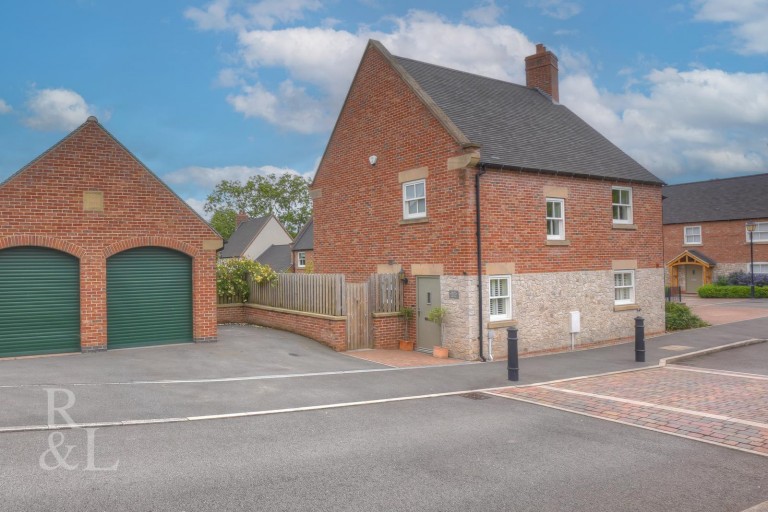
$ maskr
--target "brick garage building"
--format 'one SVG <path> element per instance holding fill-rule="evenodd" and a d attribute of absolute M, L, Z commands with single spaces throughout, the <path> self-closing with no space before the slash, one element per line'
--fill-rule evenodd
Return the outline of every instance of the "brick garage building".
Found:
<path fill-rule="evenodd" d="M 0 356 L 93 350 L 167 343 L 217 340 L 215 260 L 222 238 L 92 117 L 81 126 L 0 185 Z"/>
<path fill-rule="evenodd" d="M 680 286 L 685 293 L 695 293 L 699 286 L 715 281 L 720 277 L 737 271 L 750 272 L 750 251 L 749 236 L 745 227 L 746 221 L 755 221 L 757 225 L 753 234 L 755 273 L 768 273 L 768 177 L 768 173 L 748 176 L 672 185 L 663 187 L 663 230 L 667 280 L 670 286 Z"/>
<path fill-rule="evenodd" d="M 345 274 L 350 281 L 363 280 L 371 273 L 405 272 L 405 302 L 417 309 L 411 335 L 424 351 L 441 342 L 438 326 L 424 319 L 431 308 L 445 307 L 444 342 L 453 357 L 476 359 L 483 354 L 506 355 L 506 327 L 517 324 L 523 352 L 566 347 L 570 342 L 570 311 L 580 311 L 581 332 L 575 336 L 578 345 L 631 336 L 638 311 L 646 318 L 647 332 L 664 331 L 661 223 L 661 181 L 557 102 L 557 58 L 542 46 L 526 61 L 529 88 L 391 55 L 379 42 L 369 42 L 312 185 L 314 220 L 314 271 Z M 478 245 L 478 217 L 482 241 Z"/>

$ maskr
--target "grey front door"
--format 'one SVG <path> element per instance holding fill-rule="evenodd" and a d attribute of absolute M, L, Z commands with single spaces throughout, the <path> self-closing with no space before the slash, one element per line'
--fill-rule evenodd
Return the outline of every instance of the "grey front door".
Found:
<path fill-rule="evenodd" d="M 440 295 L 440 282 L 439 277 L 417 277 L 417 309 L 416 314 L 417 338 L 416 349 L 421 351 L 432 352 L 433 346 L 440 346 L 440 325 L 425 319 L 432 309 L 441 306 Z"/>
<path fill-rule="evenodd" d="M 685 291 L 688 293 L 695 293 L 702 284 L 702 273 L 703 267 L 696 265 L 686 265 L 686 270 L 685 274 L 686 280 L 686 284 Z"/>

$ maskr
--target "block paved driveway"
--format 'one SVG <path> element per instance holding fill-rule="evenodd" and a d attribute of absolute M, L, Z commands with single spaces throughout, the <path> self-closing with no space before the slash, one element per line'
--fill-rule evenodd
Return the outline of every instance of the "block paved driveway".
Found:
<path fill-rule="evenodd" d="M 526 387 L 511 388 L 498 392 L 501 396 L 613 421 L 738 449 L 768 457 L 768 342 L 705 356 L 677 365 Z M 742 373 L 746 368 L 757 373 Z"/>

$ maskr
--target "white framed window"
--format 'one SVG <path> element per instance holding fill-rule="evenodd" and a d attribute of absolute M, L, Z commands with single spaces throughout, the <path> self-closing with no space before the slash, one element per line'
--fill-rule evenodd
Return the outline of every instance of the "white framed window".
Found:
<path fill-rule="evenodd" d="M 426 217 L 426 200 L 425 179 L 403 183 L 403 219 L 409 219 Z"/>
<path fill-rule="evenodd" d="M 633 220 L 632 195 L 632 189 L 627 187 L 612 187 L 612 200 L 613 222 L 617 224 L 632 224 Z"/>
<path fill-rule="evenodd" d="M 756 274 L 768 274 L 768 262 L 755 262 L 753 265 L 753 272 Z M 748 266 L 748 272 L 749 270 L 749 264 Z"/>
<path fill-rule="evenodd" d="M 635 304 L 635 287 L 634 270 L 620 270 L 618 271 L 614 271 L 614 277 L 615 305 Z"/>
<path fill-rule="evenodd" d="M 684 226 L 684 245 L 702 245 L 702 239 L 701 226 Z"/>
<path fill-rule="evenodd" d="M 306 266 L 306 253 L 304 252 L 298 252 L 297 255 L 297 267 L 300 268 L 305 268 Z"/>
<path fill-rule="evenodd" d="M 565 233 L 564 200 L 560 199 L 546 198 L 547 240 L 565 240 Z"/>
<path fill-rule="evenodd" d="M 753 242 L 768 242 L 768 222 L 757 222 L 753 234 Z M 749 243 L 750 241 L 750 236 L 749 232 L 745 230 L 746 232 L 746 242 Z"/>
<path fill-rule="evenodd" d="M 511 319 L 511 276 L 491 276 L 489 281 L 490 317 L 491 322 Z"/>

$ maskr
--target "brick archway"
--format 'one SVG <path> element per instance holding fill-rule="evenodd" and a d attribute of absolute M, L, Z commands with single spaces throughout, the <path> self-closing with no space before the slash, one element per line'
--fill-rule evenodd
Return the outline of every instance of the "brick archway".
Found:
<path fill-rule="evenodd" d="M 181 252 L 195 259 L 199 255 L 199 251 L 189 244 L 167 237 L 162 237 L 146 236 L 144 237 L 139 237 L 123 240 L 107 247 L 104 251 L 104 255 L 105 259 L 110 257 L 120 252 L 135 248 L 151 246 L 160 247 L 171 249 Z"/>
<path fill-rule="evenodd" d="M 44 247 L 64 252 L 81 260 L 85 254 L 85 249 L 69 242 L 52 237 L 40 235 L 14 235 L 8 237 L 0 238 L 0 250 L 13 247 L 28 246 Z"/>

